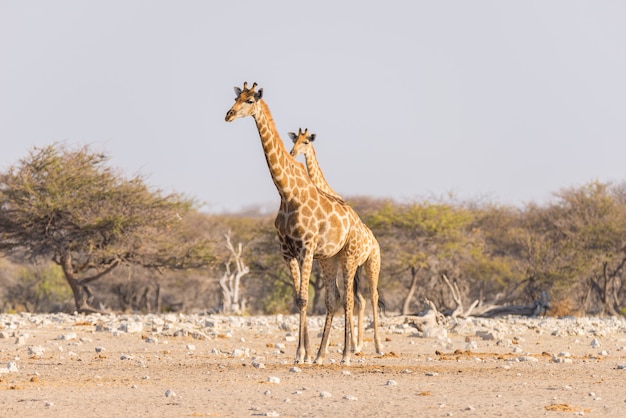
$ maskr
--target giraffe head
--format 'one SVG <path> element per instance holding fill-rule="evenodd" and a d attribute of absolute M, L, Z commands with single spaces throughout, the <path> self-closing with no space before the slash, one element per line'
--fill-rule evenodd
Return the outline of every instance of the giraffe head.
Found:
<path fill-rule="evenodd" d="M 243 90 L 238 87 L 234 88 L 236 95 L 235 103 L 227 113 L 225 119 L 228 123 L 237 118 L 254 115 L 258 109 L 258 102 L 262 97 L 263 89 L 255 90 L 257 83 L 253 83 L 252 87 L 248 88 L 247 82 L 244 82 Z"/>
<path fill-rule="evenodd" d="M 301 154 L 306 156 L 309 152 L 312 147 L 312 143 L 315 139 L 316 135 L 315 133 L 309 134 L 307 129 L 303 132 L 301 128 L 299 128 L 298 134 L 291 132 L 288 133 L 289 137 L 293 140 L 294 145 L 290 153 L 294 158 Z"/>

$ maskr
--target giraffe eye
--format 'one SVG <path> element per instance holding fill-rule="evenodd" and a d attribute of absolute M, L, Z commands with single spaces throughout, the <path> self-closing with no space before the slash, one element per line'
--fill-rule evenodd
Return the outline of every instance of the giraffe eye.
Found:
<path fill-rule="evenodd" d="M 249 99 L 245 101 L 247 102 L 245 103 L 250 104 L 254 104 L 254 101 L 251 99 Z"/>

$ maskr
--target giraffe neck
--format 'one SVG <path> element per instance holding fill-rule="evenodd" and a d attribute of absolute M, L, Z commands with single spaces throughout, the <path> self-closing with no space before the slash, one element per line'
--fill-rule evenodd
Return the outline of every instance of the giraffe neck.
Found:
<path fill-rule="evenodd" d="M 262 100 L 258 101 L 259 110 L 253 116 L 255 120 L 270 173 L 273 181 L 283 201 L 291 201 L 299 199 L 298 186 L 312 186 L 307 174 L 304 170 L 303 166 L 290 156 L 283 142 L 278 133 L 273 119 L 267 104 Z"/>
<path fill-rule="evenodd" d="M 324 192 L 334 196 L 339 197 L 339 195 L 330 187 L 323 174 L 319 165 L 316 155 L 315 149 L 311 146 L 310 149 L 306 154 L 305 157 L 308 174 L 311 179 L 313 183 L 316 187 Z"/>

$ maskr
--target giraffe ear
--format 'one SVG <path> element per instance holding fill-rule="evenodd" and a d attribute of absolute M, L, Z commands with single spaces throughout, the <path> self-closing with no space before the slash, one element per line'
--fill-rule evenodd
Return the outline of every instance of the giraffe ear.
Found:
<path fill-rule="evenodd" d="M 262 98 L 263 94 L 263 90 L 261 87 L 255 95 L 256 100 L 258 100 Z"/>
<path fill-rule="evenodd" d="M 315 140 L 316 136 L 316 134 L 314 133 L 310 135 L 308 139 L 310 140 L 308 141 L 312 141 L 311 142 Z"/>
<path fill-rule="evenodd" d="M 296 138 L 297 140 L 297 135 L 293 132 L 288 132 L 288 135 L 295 144 Z"/>
<path fill-rule="evenodd" d="M 236 86 L 234 88 L 235 94 L 236 92 L 237 98 L 241 93 L 242 92 L 241 88 L 240 88 Z"/>

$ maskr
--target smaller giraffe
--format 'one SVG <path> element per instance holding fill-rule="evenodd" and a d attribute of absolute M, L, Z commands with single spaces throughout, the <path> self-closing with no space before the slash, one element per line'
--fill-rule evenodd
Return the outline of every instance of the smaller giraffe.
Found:
<path fill-rule="evenodd" d="M 377 290 L 380 267 L 380 250 L 379 245 L 373 233 L 360 219 L 354 210 L 348 207 L 353 211 L 363 238 L 360 249 L 361 254 L 368 256 L 363 261 L 357 270 L 361 270 L 361 265 L 365 266 L 365 271 L 370 289 L 373 316 L 376 353 L 382 354 L 382 347 L 378 334 L 378 310 L 379 304 L 383 305 L 379 299 Z M 294 144 L 290 153 L 294 158 L 301 154 L 305 156 L 306 165 L 309 176 L 317 188 L 326 193 L 343 200 L 328 184 L 319 165 L 313 144 L 316 137 L 314 133 L 309 134 L 306 128 L 304 132 L 300 127 L 297 135 L 292 132 L 288 133 Z M 358 335 L 352 334 L 352 343 L 354 352 L 360 352 L 363 346 L 364 322 L 365 301 L 359 288 L 356 293 L 356 305 L 358 305 Z"/>

